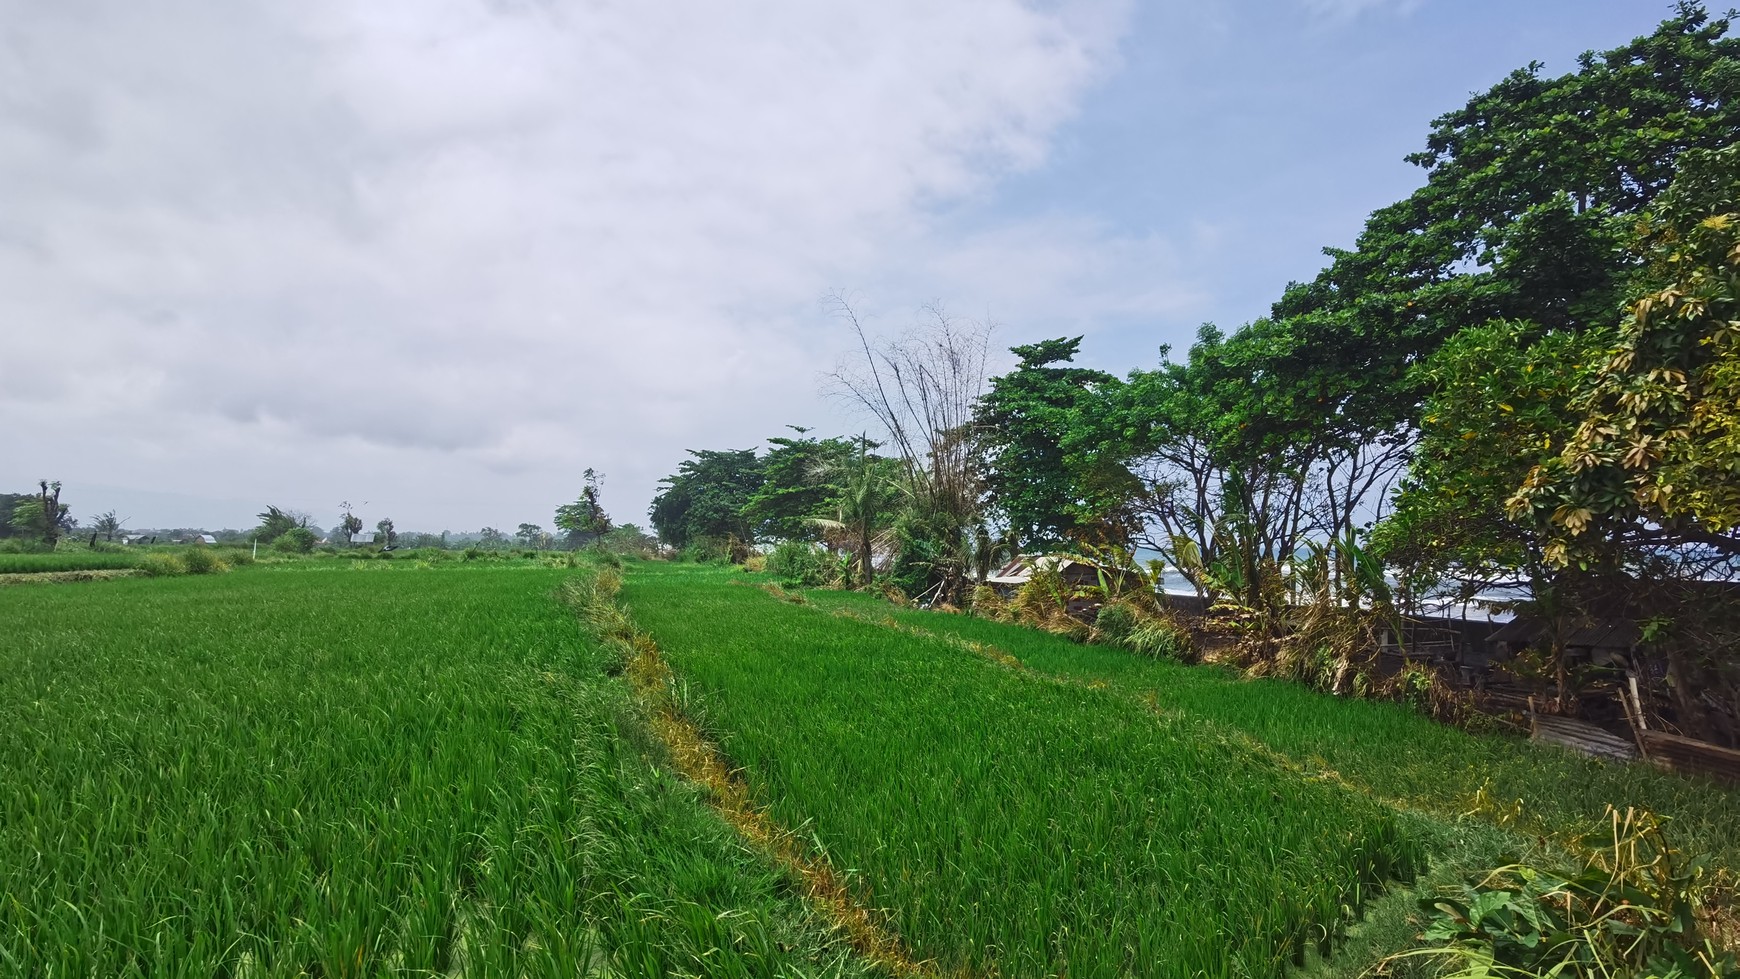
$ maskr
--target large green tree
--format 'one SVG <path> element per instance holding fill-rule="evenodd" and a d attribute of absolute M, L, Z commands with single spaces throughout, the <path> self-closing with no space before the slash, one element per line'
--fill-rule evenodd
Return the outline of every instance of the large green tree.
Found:
<path fill-rule="evenodd" d="M 1377 535 L 1387 559 L 1422 586 L 1458 580 L 1469 586 L 1517 576 L 1530 582 L 1537 614 L 1568 626 L 1592 617 L 1634 619 L 1646 628 L 1642 654 L 1661 663 L 1668 682 L 1654 693 L 1673 704 L 1673 721 L 1683 731 L 1732 744 L 1740 741 L 1740 663 L 1728 652 L 1740 638 L 1740 602 L 1712 580 L 1740 576 L 1740 268 L 1740 149 L 1687 152 L 1679 175 L 1638 226 L 1632 249 L 1641 256 L 1643 291 L 1619 326 L 1575 331 L 1507 321 L 1461 331 L 1429 360 L 1422 377 L 1432 391 L 1423 421 L 1424 437 L 1393 517 Z M 1571 696 L 1562 641 L 1549 642 L 1560 696 Z"/>
<path fill-rule="evenodd" d="M 709 541 L 724 543 L 734 539 L 745 544 L 754 540 L 754 527 L 744 514 L 749 502 L 763 482 L 761 463 L 754 449 L 736 450 L 689 450 L 690 457 L 679 464 L 677 472 L 660 481 L 662 489 L 649 506 L 649 520 L 662 542 L 678 549 Z"/>
<path fill-rule="evenodd" d="M 839 475 L 858 451 L 850 439 L 804 437 L 809 429 L 789 425 L 799 437 L 775 437 L 768 440 L 770 448 L 759 460 L 761 482 L 746 501 L 743 514 L 759 539 L 815 541 L 821 536 L 814 518 L 827 515 L 840 492 Z"/>
<path fill-rule="evenodd" d="M 1544 531 L 1548 557 L 1558 565 L 1638 564 L 1637 548 L 1689 559 L 1700 576 L 1740 559 L 1740 147 L 1687 155 L 1682 174 L 1641 228 L 1640 250 L 1648 255 L 1652 288 L 1634 302 L 1611 342 L 1598 351 L 1567 416 L 1575 422 L 1575 432 L 1539 460 L 1508 501 L 1511 514 Z"/>
<path fill-rule="evenodd" d="M 1042 550 L 1070 542 L 1127 544 L 1132 532 L 1130 498 L 1138 485 L 1111 449 L 1109 426 L 1114 424 L 1107 393 L 1121 384 L 1116 377 L 1102 371 L 1070 365 L 1079 351 L 1082 336 L 1011 347 L 1019 362 L 1011 372 L 992 379 L 978 406 L 975 425 L 985 451 L 986 485 L 991 506 L 1028 550 Z"/>
<path fill-rule="evenodd" d="M 603 476 L 590 467 L 583 472 L 583 485 L 580 497 L 574 502 L 557 507 L 554 519 L 556 527 L 565 532 L 570 547 L 600 539 L 611 530 L 612 523 L 601 502 L 601 487 Z"/>
<path fill-rule="evenodd" d="M 1728 36 L 1729 20 L 1709 17 L 1701 4 L 1685 2 L 1653 33 L 1606 52 L 1582 55 L 1575 73 L 1544 78 L 1538 64 L 1529 65 L 1435 122 L 1425 149 L 1408 159 L 1426 170 L 1426 184 L 1407 198 L 1374 213 L 1352 249 L 1327 249 L 1331 262 L 1314 280 L 1290 286 L 1272 312 L 1294 335 L 1290 357 L 1333 366 L 1340 402 L 1357 405 L 1372 426 L 1401 425 L 1414 420 L 1425 391 L 1411 382 L 1409 368 L 1459 330 L 1502 318 L 1532 323 L 1540 330 L 1613 326 L 1640 263 L 1628 260 L 1624 245 L 1634 221 L 1671 182 L 1678 159 L 1690 149 L 1728 146 L 1740 130 L 1740 42 Z"/>
<path fill-rule="evenodd" d="M 308 528 L 310 518 L 306 514 L 269 505 L 267 510 L 257 515 L 261 523 L 250 536 L 257 541 L 274 542 L 285 533 L 295 528 Z"/>
<path fill-rule="evenodd" d="M 107 541 L 113 541 L 116 535 L 122 532 L 124 521 L 118 517 L 114 509 L 98 515 L 92 525 L 92 530 L 103 537 Z"/>
<path fill-rule="evenodd" d="M 1552 581 L 1541 536 L 1507 516 L 1504 503 L 1536 462 L 1564 445 L 1573 432 L 1572 405 L 1588 360 L 1598 351 L 1605 332 L 1540 331 L 1533 323 L 1498 321 L 1460 332 L 1429 359 L 1420 372 L 1432 392 L 1423 415 L 1421 442 L 1396 498 L 1396 508 L 1375 533 L 1378 551 L 1398 572 L 1406 593 L 1416 597 L 1453 586 L 1469 597 L 1496 583 L 1526 579 L 1538 592 Z"/>

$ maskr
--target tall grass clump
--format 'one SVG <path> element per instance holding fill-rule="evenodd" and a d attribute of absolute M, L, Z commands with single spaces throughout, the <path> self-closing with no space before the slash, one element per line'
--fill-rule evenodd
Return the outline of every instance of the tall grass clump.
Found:
<path fill-rule="evenodd" d="M 1013 976 L 1278 976 L 1292 964 L 1332 949 L 1358 907 L 1392 882 L 1411 879 L 1424 865 L 1424 844 L 1405 819 L 1362 796 L 1325 782 L 1301 779 L 1266 757 L 1110 690 L 1056 682 L 1009 666 L 970 647 L 768 598 L 708 568 L 640 568 L 623 584 L 623 598 L 681 680 L 703 693 L 724 753 L 780 824 L 801 827 L 836 866 L 853 867 L 858 904 L 882 909 L 917 957 L 935 959 L 942 971 Z"/>
<path fill-rule="evenodd" d="M 229 566 L 224 559 L 204 547 L 192 546 L 180 552 L 178 556 L 187 574 L 210 574 L 221 573 L 229 570 Z"/>
<path fill-rule="evenodd" d="M 149 577 L 168 577 L 188 574 L 188 567 L 180 555 L 155 551 L 146 554 L 140 559 L 137 566 Z"/>
<path fill-rule="evenodd" d="M 1139 621 L 1121 644 L 1132 651 L 1149 658 L 1163 658 L 1185 663 L 1193 662 L 1196 657 L 1190 632 L 1171 619 L 1157 616 Z"/>

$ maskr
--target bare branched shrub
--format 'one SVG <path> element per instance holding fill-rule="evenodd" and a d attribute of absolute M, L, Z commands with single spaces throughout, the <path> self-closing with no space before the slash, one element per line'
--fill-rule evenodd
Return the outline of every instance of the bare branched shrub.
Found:
<path fill-rule="evenodd" d="M 961 604 L 971 574 L 974 530 L 979 522 L 982 478 L 972 420 L 985 387 L 991 325 L 955 318 L 935 303 L 924 308 L 925 320 L 900 337 L 872 339 L 848 297 L 836 293 L 827 299 L 836 314 L 850 326 L 858 350 L 828 378 L 835 393 L 871 415 L 887 435 L 887 443 L 903 466 L 908 512 L 899 536 L 909 556 L 921 554 L 928 586 L 935 587 L 937 601 Z"/>

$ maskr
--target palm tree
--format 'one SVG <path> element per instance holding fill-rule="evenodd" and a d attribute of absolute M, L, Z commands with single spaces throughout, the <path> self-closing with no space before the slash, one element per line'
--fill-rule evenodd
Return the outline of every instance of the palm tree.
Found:
<path fill-rule="evenodd" d="M 93 522 L 92 529 L 97 533 L 102 535 L 106 541 L 113 541 L 118 534 L 122 532 L 124 520 L 117 517 L 115 511 L 111 510 L 97 516 Z"/>
<path fill-rule="evenodd" d="M 892 524 L 894 487 L 887 470 L 887 461 L 869 454 L 870 441 L 862 434 L 857 440 L 859 451 L 856 456 L 845 460 L 820 462 L 812 472 L 818 480 L 838 478 L 838 491 L 834 501 L 835 516 L 812 518 L 816 525 L 843 535 L 848 539 L 853 552 L 859 587 L 872 583 L 874 549 L 877 543 L 885 543 Z"/>

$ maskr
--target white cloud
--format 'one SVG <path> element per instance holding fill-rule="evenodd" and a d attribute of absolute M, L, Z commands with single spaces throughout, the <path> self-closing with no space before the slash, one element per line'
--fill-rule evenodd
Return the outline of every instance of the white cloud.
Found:
<path fill-rule="evenodd" d="M 1047 316 L 1171 308 L 1188 297 L 1163 285 L 1171 251 L 1160 239 L 1115 239 L 1093 225 L 1056 218 L 959 237 L 933 225 L 931 205 L 984 192 L 1002 173 L 1042 163 L 1050 138 L 1106 67 L 1128 14 L 1120 0 L 957 5 L 898 0 L 844 4 L 765 0 L 743 4 L 440 0 L 137 4 L 114 0 L 36 4 L 0 1 L 0 312 L 7 340 L 0 366 L 0 425 L 13 484 L 38 474 L 324 509 L 346 496 L 393 500 L 401 526 L 533 519 L 573 492 L 585 464 L 610 472 L 629 520 L 687 446 L 747 444 L 787 421 L 816 421 L 815 378 L 838 346 L 814 300 L 831 286 L 873 283 L 892 300 L 991 297 Z"/>
<path fill-rule="evenodd" d="M 1306 9 L 1315 16 L 1333 20 L 1347 20 L 1360 16 L 1368 11 L 1383 8 L 1392 8 L 1401 13 L 1408 13 L 1418 8 L 1423 0 L 1302 0 Z"/>

